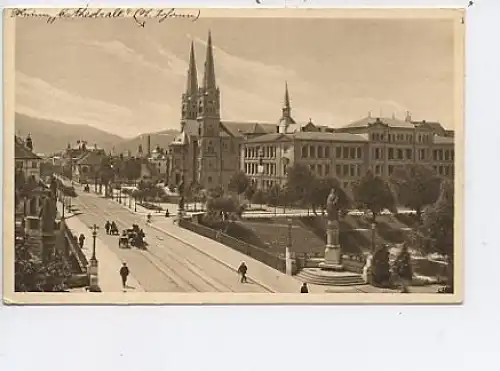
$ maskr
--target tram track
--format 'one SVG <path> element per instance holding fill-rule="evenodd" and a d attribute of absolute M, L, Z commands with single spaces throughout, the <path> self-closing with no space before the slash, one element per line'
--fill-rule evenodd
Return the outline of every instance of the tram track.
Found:
<path fill-rule="evenodd" d="M 165 236 L 174 243 L 183 245 L 184 249 L 200 259 L 202 254 L 196 250 L 191 246 L 181 243 L 167 233 L 159 231 L 153 227 L 145 224 L 143 228 L 147 236 L 151 236 L 147 240 L 149 244 L 146 250 L 136 249 L 130 249 L 132 255 L 139 255 L 147 261 L 169 280 L 183 291 L 190 292 L 239 292 L 238 288 L 232 287 L 225 281 L 212 275 L 205 273 L 200 265 L 192 259 L 179 253 L 165 243 L 160 243 L 153 240 L 165 241 Z M 77 203 L 83 213 L 88 216 L 92 215 L 95 219 L 96 224 L 103 225 L 106 220 L 113 220 L 118 224 L 120 229 L 130 228 L 131 222 L 124 219 L 133 219 L 133 213 L 129 218 L 125 218 L 120 213 L 129 211 L 111 204 L 109 209 L 101 207 L 95 203 L 91 195 L 84 198 L 80 198 Z M 220 263 L 212 257 L 203 254 L 205 261 L 209 258 L 212 266 L 218 266 L 218 269 L 230 269 L 226 267 L 219 267 Z M 270 292 L 266 288 L 254 283 L 261 291 Z M 231 271 L 231 276 L 236 280 L 236 274 Z M 139 224 L 138 220 L 133 223 Z M 250 289 L 247 285 L 245 289 Z"/>

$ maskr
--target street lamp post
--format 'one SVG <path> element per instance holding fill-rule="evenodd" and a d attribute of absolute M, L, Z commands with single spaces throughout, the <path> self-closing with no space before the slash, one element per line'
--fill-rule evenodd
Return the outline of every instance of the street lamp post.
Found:
<path fill-rule="evenodd" d="M 285 265 L 286 275 L 292 276 L 292 268 L 291 253 L 290 253 L 292 245 L 292 224 L 293 222 L 291 218 L 287 218 L 288 226 L 288 237 L 287 244 L 285 252 Z"/>
<path fill-rule="evenodd" d="M 91 228 L 92 232 L 93 244 L 92 255 L 90 260 L 89 271 L 89 291 L 94 292 L 99 292 L 101 291 L 98 285 L 98 262 L 96 256 L 96 243 L 97 231 L 99 228 L 95 223 Z"/>

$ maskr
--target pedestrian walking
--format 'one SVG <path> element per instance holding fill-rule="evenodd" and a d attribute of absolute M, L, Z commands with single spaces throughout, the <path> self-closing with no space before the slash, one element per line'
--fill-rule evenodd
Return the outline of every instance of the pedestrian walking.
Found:
<path fill-rule="evenodd" d="M 105 226 L 106 234 L 109 234 L 110 233 L 111 223 L 108 221 L 106 221 Z"/>
<path fill-rule="evenodd" d="M 123 264 L 119 272 L 122 280 L 122 284 L 123 288 L 126 288 L 126 284 L 127 278 L 129 274 L 130 273 L 126 263 L 124 261 Z"/>
<path fill-rule="evenodd" d="M 79 245 L 80 249 L 83 249 L 85 238 L 84 234 L 82 234 L 84 233 L 80 234 L 79 239 Z"/>
<path fill-rule="evenodd" d="M 247 281 L 247 279 L 246 274 L 248 269 L 245 263 L 246 262 L 242 262 L 239 267 L 238 270 L 238 272 L 241 276 L 240 282 L 242 283 L 246 283 Z"/>
<path fill-rule="evenodd" d="M 308 290 L 307 283 L 304 282 L 301 288 L 301 291 L 299 292 L 303 293 L 307 293 L 309 292 Z"/>

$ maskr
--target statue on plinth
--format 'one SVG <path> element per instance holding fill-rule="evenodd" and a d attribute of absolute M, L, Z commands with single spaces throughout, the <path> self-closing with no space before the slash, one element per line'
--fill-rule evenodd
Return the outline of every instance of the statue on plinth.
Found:
<path fill-rule="evenodd" d="M 341 261 L 341 251 L 339 239 L 339 197 L 335 188 L 332 188 L 329 194 L 326 202 L 327 218 L 327 224 L 326 228 L 327 238 L 327 242 L 325 248 L 325 256 L 324 261 L 321 265 L 322 268 L 326 270 L 341 270 L 343 269 Z"/>

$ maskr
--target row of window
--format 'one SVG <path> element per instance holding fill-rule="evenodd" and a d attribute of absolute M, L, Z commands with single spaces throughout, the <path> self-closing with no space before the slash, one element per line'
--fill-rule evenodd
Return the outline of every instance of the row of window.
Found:
<path fill-rule="evenodd" d="M 302 158 L 329 158 L 331 155 L 329 146 L 304 145 L 301 152 Z M 336 158 L 343 159 L 362 159 L 363 155 L 362 147 L 344 146 L 335 147 L 335 154 Z"/>
<path fill-rule="evenodd" d="M 448 150 L 441 149 L 437 150 L 433 150 L 433 160 L 436 161 L 454 161 L 454 150 L 450 149 Z"/>
<path fill-rule="evenodd" d="M 247 158 L 276 158 L 277 150 L 278 149 L 274 146 L 264 146 L 262 147 L 259 146 L 255 147 L 247 147 L 245 148 L 244 157 Z"/>
<path fill-rule="evenodd" d="M 362 173 L 362 166 L 353 164 L 351 165 L 344 164 L 344 165 L 337 164 L 335 167 L 335 174 L 331 173 L 332 168 L 331 168 L 330 164 L 310 164 L 309 167 L 311 172 L 316 175 L 320 177 L 338 176 L 342 178 L 345 177 L 360 177 Z"/>
<path fill-rule="evenodd" d="M 386 135 L 385 133 L 372 133 L 370 138 L 374 141 L 381 141 L 385 142 L 386 140 L 390 143 L 397 143 L 395 142 L 404 143 L 413 143 L 414 139 L 413 134 L 390 134 Z M 415 137 L 417 138 L 417 143 L 429 143 L 431 138 L 430 134 L 419 134 Z"/>
<path fill-rule="evenodd" d="M 244 166 L 244 170 L 246 174 L 253 175 L 277 175 L 277 167 L 275 163 L 268 163 L 260 165 L 256 163 L 245 163 Z"/>

